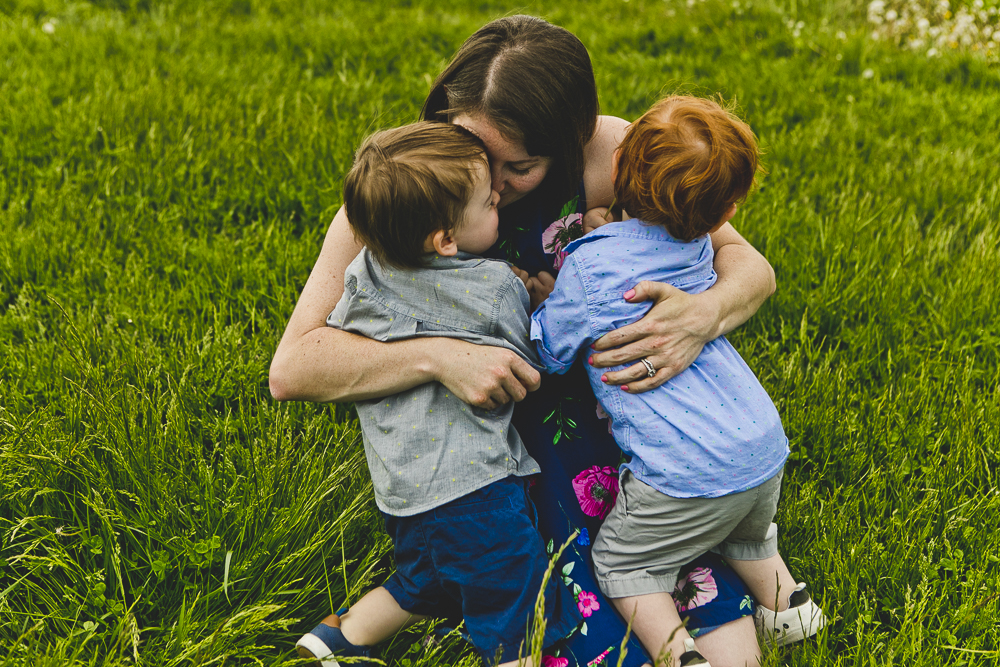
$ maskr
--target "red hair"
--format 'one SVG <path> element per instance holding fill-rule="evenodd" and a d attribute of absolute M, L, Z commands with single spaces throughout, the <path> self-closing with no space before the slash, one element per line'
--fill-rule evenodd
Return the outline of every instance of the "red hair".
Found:
<path fill-rule="evenodd" d="M 730 111 L 712 100 L 686 96 L 671 96 L 661 100 L 631 125 L 620 146 L 614 187 L 617 201 L 629 214 L 647 222 L 664 226 L 671 235 L 680 240 L 689 241 L 708 232 L 718 225 L 733 204 L 744 200 L 753 187 L 760 164 L 756 138 L 749 126 Z"/>

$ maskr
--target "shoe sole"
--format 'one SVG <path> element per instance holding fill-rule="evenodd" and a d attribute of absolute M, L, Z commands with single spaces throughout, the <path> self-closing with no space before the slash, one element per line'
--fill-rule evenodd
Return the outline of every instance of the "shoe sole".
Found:
<path fill-rule="evenodd" d="M 339 662 L 331 655 L 332 652 L 320 638 L 310 633 L 303 636 L 296 642 L 297 651 L 300 658 L 309 659 L 313 660 L 309 667 L 341 667 Z M 327 656 L 322 658 L 318 656 Z"/>

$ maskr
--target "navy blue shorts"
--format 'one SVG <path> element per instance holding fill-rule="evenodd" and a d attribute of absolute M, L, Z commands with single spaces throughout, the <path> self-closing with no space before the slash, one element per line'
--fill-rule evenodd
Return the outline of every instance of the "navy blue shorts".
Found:
<path fill-rule="evenodd" d="M 387 531 L 394 543 L 396 571 L 384 585 L 403 610 L 416 614 L 447 618 L 464 618 L 467 632 L 487 664 L 515 660 L 523 643 L 527 654 L 526 636 L 533 623 L 535 603 L 548 562 L 543 543 L 535 524 L 536 516 L 523 478 L 508 477 L 430 511 L 407 517 L 384 515 Z M 549 646 L 569 634 L 582 619 L 572 594 L 560 581 L 559 572 L 554 572 L 545 591 L 546 620 L 545 646 Z"/>

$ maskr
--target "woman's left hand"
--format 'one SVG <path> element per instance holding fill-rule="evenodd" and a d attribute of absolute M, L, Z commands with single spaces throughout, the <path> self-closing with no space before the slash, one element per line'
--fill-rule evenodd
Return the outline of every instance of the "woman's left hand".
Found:
<path fill-rule="evenodd" d="M 631 303 L 652 300 L 656 303 L 642 319 L 607 334 L 594 343 L 593 349 L 600 352 L 591 356 L 593 367 L 604 368 L 620 365 L 645 358 L 654 367 L 655 375 L 650 378 L 645 364 L 639 362 L 621 371 L 605 373 L 606 384 L 621 385 L 630 393 L 640 393 L 658 387 L 688 367 L 698 356 L 707 342 L 717 337 L 718 321 L 711 297 L 708 292 L 693 296 L 665 283 L 642 281 L 623 296 Z"/>

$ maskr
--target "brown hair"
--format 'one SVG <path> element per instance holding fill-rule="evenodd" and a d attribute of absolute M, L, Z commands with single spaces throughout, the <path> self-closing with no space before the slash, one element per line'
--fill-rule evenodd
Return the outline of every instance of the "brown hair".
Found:
<path fill-rule="evenodd" d="M 405 268 L 416 268 L 423 265 L 424 243 L 428 235 L 438 230 L 450 231 L 460 225 L 465 208 L 474 190 L 476 164 L 488 169 L 484 147 L 479 139 L 459 126 L 428 122 L 417 123 L 379 132 L 367 138 L 357 150 L 354 163 L 344 182 L 344 203 L 353 233 L 369 250 L 380 263 Z"/>
<path fill-rule="evenodd" d="M 588 52 L 578 38 L 568 31 L 536 17 L 518 15 L 492 20 L 469 37 L 434 83 L 422 110 L 423 120 L 448 121 L 450 116 L 465 113 L 481 115 L 508 140 L 522 142 L 529 155 L 551 157 L 553 161 L 545 180 L 539 187 L 549 197 L 562 201 L 576 191 L 584 170 L 584 147 L 594 134 L 599 107 L 594 76 Z"/>
<path fill-rule="evenodd" d="M 750 127 L 729 110 L 714 101 L 690 96 L 671 96 L 659 101 L 630 127 L 620 146 L 614 187 L 617 201 L 629 214 L 647 222 L 662 225 L 674 238 L 689 241 L 708 232 L 720 222 L 726 212 L 733 204 L 744 200 L 755 184 L 756 174 L 760 168 L 757 141 Z"/>

